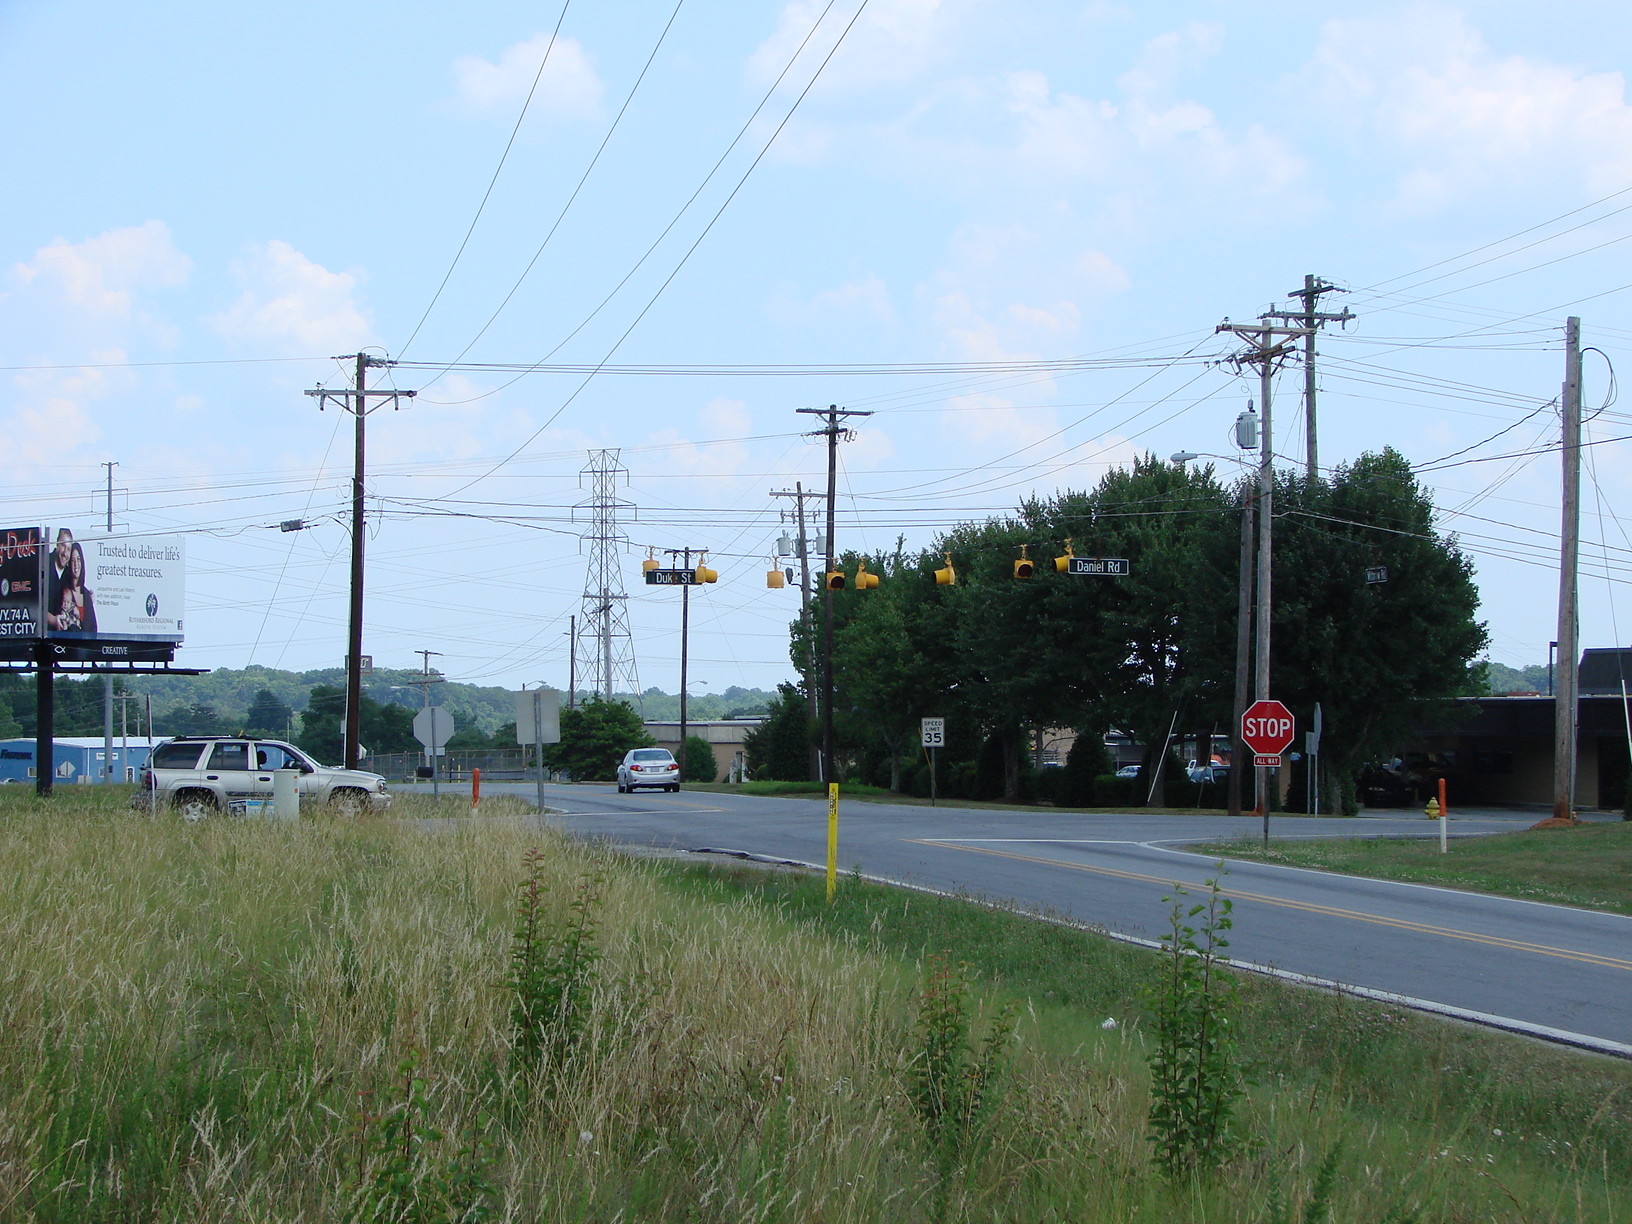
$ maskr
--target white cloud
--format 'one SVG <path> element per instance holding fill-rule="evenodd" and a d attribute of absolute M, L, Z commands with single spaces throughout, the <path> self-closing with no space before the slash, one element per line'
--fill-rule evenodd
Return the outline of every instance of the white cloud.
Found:
<path fill-rule="evenodd" d="M 1184 72 L 1217 55 L 1223 44 L 1223 26 L 1216 23 L 1193 21 L 1177 30 L 1167 32 L 1147 42 L 1137 63 L 1118 80 L 1124 92 L 1131 96 L 1146 96 L 1168 91 Z"/>
<path fill-rule="evenodd" d="M 129 390 L 135 381 L 127 371 L 115 369 L 81 368 L 72 370 L 47 370 L 24 373 L 13 379 L 17 391 L 10 411 L 0 417 L 0 435 L 6 438 L 9 458 L 28 464 L 60 466 L 80 457 L 81 449 L 101 439 L 104 433 L 92 414 L 91 406 L 118 390 Z M 105 350 L 90 354 L 88 360 L 98 365 L 117 366 L 128 358 L 123 350 Z"/>
<path fill-rule="evenodd" d="M 1534 57 L 1496 53 L 1458 11 L 1436 6 L 1416 6 L 1383 14 L 1326 21 L 1318 49 L 1301 79 L 1320 94 L 1322 107 L 1353 113 L 1357 130 L 1377 137 L 1400 163 L 1395 202 L 1409 210 L 1440 209 L 1500 185 L 1534 182 L 1562 174 L 1597 195 L 1632 182 L 1632 109 L 1626 102 L 1624 77 L 1618 72 L 1584 73 Z"/>
<path fill-rule="evenodd" d="M 822 73 L 818 91 L 850 93 L 892 85 L 916 76 L 944 54 L 954 6 L 939 0 L 872 0 L 846 38 L 843 46 Z M 749 79 L 763 87 L 777 78 L 828 6 L 824 0 L 792 0 L 783 7 L 776 30 L 751 55 L 748 62 Z M 822 62 L 855 10 L 829 12 L 826 24 L 811 38 L 790 76 L 801 84 Z"/>
<path fill-rule="evenodd" d="M 31 262 L 14 265 L 15 278 L 23 286 L 44 290 L 66 305 L 101 316 L 131 317 L 137 293 L 186 285 L 190 272 L 191 262 L 174 247 L 167 225 L 154 219 L 140 226 L 112 229 L 74 245 L 60 238 L 37 250 Z"/>
<path fill-rule="evenodd" d="M 552 46 L 549 34 L 540 34 L 506 49 L 495 62 L 472 56 L 457 58 L 453 67 L 459 97 L 473 108 L 486 109 L 498 106 L 520 106 L 533 90 L 532 108 L 563 119 L 591 117 L 598 113 L 604 89 L 591 60 L 580 43 L 570 38 L 556 37 Z"/>
<path fill-rule="evenodd" d="M 251 345 L 304 356 L 358 349 L 375 343 L 369 318 L 355 298 L 357 279 L 353 274 L 333 272 L 312 261 L 283 240 L 271 240 L 231 266 L 234 276 L 244 288 L 231 307 L 208 320 L 224 336 Z"/>
<path fill-rule="evenodd" d="M 807 300 L 794 300 L 787 296 L 780 296 L 771 302 L 769 309 L 779 322 L 787 324 L 826 324 L 864 328 L 870 331 L 880 326 L 893 327 L 899 321 L 887 285 L 878 275 L 870 275 L 816 293 Z"/>

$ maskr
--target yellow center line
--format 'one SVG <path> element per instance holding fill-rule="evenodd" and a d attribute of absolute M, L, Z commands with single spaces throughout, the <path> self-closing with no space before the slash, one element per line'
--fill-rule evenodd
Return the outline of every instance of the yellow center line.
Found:
<path fill-rule="evenodd" d="M 1329 906 L 1220 887 L 1220 893 L 1233 899 L 1258 902 L 1266 905 L 1495 947 L 1576 961 L 1594 966 L 1632 972 L 1632 960 L 1540 944 Z M 1056 859 L 935 839 L 910 839 L 920 844 L 1171 887 L 1181 887 L 1181 882 L 1165 877 L 1088 864 L 1069 863 Z"/>

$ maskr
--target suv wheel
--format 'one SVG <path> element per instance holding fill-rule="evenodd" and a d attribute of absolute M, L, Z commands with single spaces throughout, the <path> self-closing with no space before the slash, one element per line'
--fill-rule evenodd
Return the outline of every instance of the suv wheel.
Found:
<path fill-rule="evenodd" d="M 368 806 L 367 798 L 363 792 L 352 788 L 342 788 L 333 792 L 330 801 L 331 807 L 337 815 L 354 820 L 364 814 Z"/>
<path fill-rule="evenodd" d="M 195 823 L 203 820 L 214 814 L 220 809 L 214 793 L 206 790 L 186 790 L 178 793 L 172 804 L 182 819 L 190 823 Z"/>

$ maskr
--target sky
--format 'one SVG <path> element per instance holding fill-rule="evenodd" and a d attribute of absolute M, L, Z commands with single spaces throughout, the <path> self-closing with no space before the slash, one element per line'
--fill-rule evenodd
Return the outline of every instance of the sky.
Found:
<path fill-rule="evenodd" d="M 365 652 L 386 668 L 432 665 L 470 684 L 567 684 L 570 623 L 591 581 L 590 454 L 617 451 L 619 564 L 638 686 L 679 688 L 680 593 L 642 584 L 640 561 L 669 549 L 704 549 L 720 580 L 690 596 L 689 679 L 695 693 L 790 680 L 786 635 L 797 593 L 765 586 L 792 502 L 773 491 L 825 487 L 827 451 L 804 407 L 861 411 L 839 453 L 836 544 L 875 553 L 1099 479 L 1139 455 L 1193 451 L 1234 479 L 1233 421 L 1259 387 L 1222 322 L 1252 323 L 1315 275 L 1335 286 L 1320 307 L 1354 314 L 1318 338 L 1318 455 L 1327 470 L 1389 445 L 1410 459 L 1475 568 L 1495 662 L 1543 663 L 1556 636 L 1564 320 L 1579 315 L 1585 346 L 1580 641 L 1606 647 L 1632 636 L 1631 424 L 1613 377 L 1632 363 L 1632 112 L 1622 68 L 1632 57 L 1632 15 L 1623 4 L 1580 0 L 1562 22 L 1507 0 L 1302 7 L 914 0 L 430 4 L 128 5 L 10 0 L 0 6 L 0 369 L 0 525 L 102 527 L 111 462 L 115 532 L 185 535 L 188 617 L 179 666 L 339 667 L 345 657 L 354 420 L 305 392 L 349 387 L 357 350 L 381 360 L 368 384 L 417 392 L 368 415 Z M 1303 371 L 1293 362 L 1274 379 L 1276 461 L 1304 464 Z"/>

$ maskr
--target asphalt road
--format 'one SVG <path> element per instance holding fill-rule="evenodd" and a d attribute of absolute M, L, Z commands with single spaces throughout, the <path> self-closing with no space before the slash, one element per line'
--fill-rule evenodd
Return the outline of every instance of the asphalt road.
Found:
<path fill-rule="evenodd" d="M 1253 969 L 1331 983 L 1478 1021 L 1632 1058 L 1632 918 L 1539 903 L 1231 860 L 1219 878 L 1235 906 L 1231 959 Z M 1190 853 L 1188 843 L 1261 835 L 1261 821 L 1249 818 L 1060 813 L 1045 809 L 999 811 L 844 802 L 840 815 L 839 869 L 924 888 L 963 893 L 1094 926 L 1124 938 L 1157 942 L 1165 930 L 1174 885 L 1198 894 L 1218 871 L 1216 860 Z M 573 834 L 686 851 L 731 852 L 815 864 L 826 861 L 826 801 L 702 793 L 620 795 L 609 785 L 546 786 L 551 823 Z M 1437 828 L 1413 812 L 1348 819 L 1272 818 L 1272 837 L 1423 835 Z M 1452 813 L 1452 837 L 1524 828 L 1540 817 L 1529 813 Z M 534 796 L 532 785 L 484 786 Z"/>

